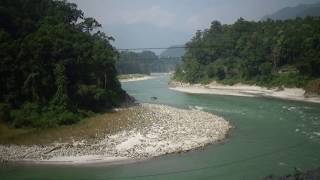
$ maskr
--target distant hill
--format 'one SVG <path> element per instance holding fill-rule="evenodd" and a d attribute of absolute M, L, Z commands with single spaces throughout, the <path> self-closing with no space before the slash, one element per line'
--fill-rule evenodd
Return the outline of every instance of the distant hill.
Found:
<path fill-rule="evenodd" d="M 172 58 L 181 57 L 185 54 L 185 49 L 184 47 L 183 49 L 184 45 L 179 45 L 175 46 L 172 46 L 162 52 L 160 55 L 161 58 L 170 58 L 168 57 Z"/>
<path fill-rule="evenodd" d="M 313 16 L 320 16 L 320 1 L 319 3 L 313 4 L 301 4 L 297 6 L 284 8 L 278 11 L 273 14 L 264 16 L 261 20 L 263 21 L 268 19 L 279 20 L 294 19 L 297 17 L 302 17 Z"/>
<path fill-rule="evenodd" d="M 177 65 L 181 63 L 181 61 L 180 57 L 165 57 L 161 58 L 157 56 L 154 52 L 150 51 L 136 52 L 123 51 L 121 52 L 120 53 L 120 57 L 118 61 L 117 62 L 116 67 L 119 74 L 149 74 L 153 72 L 167 72 L 174 71 Z"/>

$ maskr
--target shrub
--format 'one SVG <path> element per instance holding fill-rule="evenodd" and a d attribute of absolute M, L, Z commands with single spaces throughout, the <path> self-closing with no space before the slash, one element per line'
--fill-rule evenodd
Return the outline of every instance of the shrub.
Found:
<path fill-rule="evenodd" d="M 283 86 L 281 85 L 288 87 L 304 87 L 308 81 L 309 80 L 305 77 L 295 73 L 291 73 L 287 74 L 280 74 L 274 77 L 274 78 L 271 83 L 272 86 Z"/>
<path fill-rule="evenodd" d="M 39 119 L 41 111 L 40 106 L 34 103 L 32 103 L 26 102 L 19 110 L 15 110 L 11 111 L 12 121 L 12 125 L 16 127 L 26 127 L 33 126 L 35 121 L 36 122 Z"/>
<path fill-rule="evenodd" d="M 315 80 L 311 81 L 306 85 L 305 89 L 306 93 L 306 95 L 320 95 L 320 79 Z"/>
<path fill-rule="evenodd" d="M 68 125 L 73 124 L 79 121 L 81 121 L 80 120 L 82 116 L 77 111 L 73 112 L 71 111 L 58 106 L 41 107 L 40 105 L 33 103 L 25 103 L 21 108 L 11 111 L 12 121 L 13 122 L 10 122 L 13 126 L 18 128 L 23 127 L 27 127 L 46 128 L 55 127 L 61 125 Z"/>
<path fill-rule="evenodd" d="M 60 125 L 70 125 L 80 121 L 80 115 L 79 115 L 75 113 L 66 111 L 61 113 L 57 116 L 57 124 Z"/>
<path fill-rule="evenodd" d="M 9 122 L 11 119 L 10 113 L 11 109 L 10 110 L 10 105 L 5 103 L 0 103 L 0 120 L 7 122 Z"/>

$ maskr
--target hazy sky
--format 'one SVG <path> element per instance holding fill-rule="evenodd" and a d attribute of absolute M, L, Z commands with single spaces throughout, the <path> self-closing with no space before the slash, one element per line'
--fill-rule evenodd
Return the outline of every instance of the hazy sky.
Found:
<path fill-rule="evenodd" d="M 290 6 L 295 6 L 302 3 L 312 3 L 320 1 L 318 0 L 68 0 L 77 4 L 83 10 L 86 16 L 95 18 L 103 25 L 103 29 L 108 35 L 112 35 L 116 40 L 113 44 L 118 48 L 165 47 L 187 43 L 197 29 L 203 29 L 209 27 L 211 21 L 218 20 L 224 23 L 232 23 L 240 17 L 250 20 L 258 20 L 266 14 L 270 14 L 282 8 Z"/>

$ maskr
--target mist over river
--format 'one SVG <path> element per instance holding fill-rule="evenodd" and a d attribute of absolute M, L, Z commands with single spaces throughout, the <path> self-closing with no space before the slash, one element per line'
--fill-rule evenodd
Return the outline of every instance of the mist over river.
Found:
<path fill-rule="evenodd" d="M 179 180 L 204 179 L 235 180 L 244 179 L 248 180 L 259 179 L 271 174 L 280 175 L 294 172 L 295 167 L 303 170 L 314 169 L 320 166 L 320 104 L 281 100 L 275 99 L 209 95 L 194 95 L 177 92 L 168 89 L 169 75 L 157 75 L 158 77 L 149 80 L 123 83 L 122 87 L 140 102 L 163 104 L 186 109 L 197 109 L 213 113 L 223 117 L 231 122 L 234 127 L 228 139 L 222 143 L 208 146 L 203 149 L 180 154 L 167 155 L 148 160 L 130 164 L 110 165 L 101 164 L 77 166 L 33 166 L 12 165 L 0 167 L 0 179 L 142 179 L 172 179 Z"/>

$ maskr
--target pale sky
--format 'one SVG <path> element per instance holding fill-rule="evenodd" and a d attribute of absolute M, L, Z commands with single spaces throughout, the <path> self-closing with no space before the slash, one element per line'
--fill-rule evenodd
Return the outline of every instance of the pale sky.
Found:
<path fill-rule="evenodd" d="M 103 25 L 103 29 L 106 34 L 113 36 L 115 39 L 114 45 L 118 48 L 134 48 L 157 47 L 166 47 L 183 44 L 190 40 L 192 36 L 197 29 L 203 29 L 208 27 L 213 20 L 218 20 L 225 24 L 229 24 L 234 22 L 240 17 L 250 20 L 258 20 L 265 15 L 273 13 L 281 8 L 303 4 L 319 2 L 319 0 L 68 0 L 77 4 L 80 9 L 82 9 L 87 17 L 94 17 Z"/>

